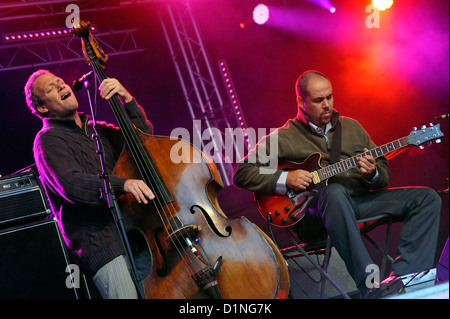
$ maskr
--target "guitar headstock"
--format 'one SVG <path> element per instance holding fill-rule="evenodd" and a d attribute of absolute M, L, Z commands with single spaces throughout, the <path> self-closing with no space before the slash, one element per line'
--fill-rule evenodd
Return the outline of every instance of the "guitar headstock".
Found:
<path fill-rule="evenodd" d="M 411 132 L 406 138 L 408 144 L 418 146 L 426 142 L 432 143 L 430 142 L 434 139 L 436 143 L 441 143 L 440 137 L 444 136 L 440 129 L 440 124 L 434 125 L 431 122 L 429 127 L 423 126 L 420 129 L 414 128 Z"/>

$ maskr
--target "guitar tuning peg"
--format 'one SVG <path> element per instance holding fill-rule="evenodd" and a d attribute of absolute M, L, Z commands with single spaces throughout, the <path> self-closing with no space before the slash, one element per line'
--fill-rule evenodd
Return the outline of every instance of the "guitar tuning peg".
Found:
<path fill-rule="evenodd" d="M 422 150 L 425 148 L 423 147 L 425 146 L 421 145 L 418 147 Z"/>
<path fill-rule="evenodd" d="M 428 146 L 431 146 L 432 145 L 432 141 L 429 141 L 428 144 Z"/>
<path fill-rule="evenodd" d="M 433 123 L 429 123 L 429 126 L 432 127 L 435 125 Z"/>
<path fill-rule="evenodd" d="M 417 127 L 413 127 L 413 131 L 417 131 Z"/>
<path fill-rule="evenodd" d="M 441 139 L 437 139 L 434 141 L 438 144 L 441 143 Z"/>
<path fill-rule="evenodd" d="M 422 129 L 426 129 L 426 125 L 424 125 L 420 128 Z"/>

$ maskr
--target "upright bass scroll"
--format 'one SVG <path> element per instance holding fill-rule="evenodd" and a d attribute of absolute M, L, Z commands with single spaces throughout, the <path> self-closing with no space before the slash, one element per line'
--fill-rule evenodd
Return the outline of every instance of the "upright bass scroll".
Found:
<path fill-rule="evenodd" d="M 213 162 L 199 150 L 186 141 L 160 136 L 145 134 L 134 127 L 117 96 L 109 100 L 111 109 L 124 136 L 126 145 L 114 170 L 115 175 L 130 178 L 143 179 L 155 194 L 155 199 L 148 205 L 138 204 L 132 195 L 123 195 L 117 199 L 129 231 L 138 234 L 148 249 L 148 270 L 140 275 L 139 280 L 144 288 L 146 298 L 247 298 L 251 299 L 272 298 L 286 298 L 289 287 L 289 278 L 286 265 L 280 253 L 270 239 L 244 217 L 234 220 L 229 220 L 219 206 L 217 199 L 217 193 L 223 186 L 221 178 Z M 106 76 L 104 71 L 107 58 L 89 31 L 89 23 L 81 22 L 74 26 L 73 33 L 81 38 L 86 58 L 99 80 L 104 80 Z M 173 163 L 170 159 L 170 152 L 175 143 L 185 143 L 190 152 L 183 154 L 183 160 L 179 163 Z M 202 158 L 200 163 L 194 162 L 192 158 Z"/>

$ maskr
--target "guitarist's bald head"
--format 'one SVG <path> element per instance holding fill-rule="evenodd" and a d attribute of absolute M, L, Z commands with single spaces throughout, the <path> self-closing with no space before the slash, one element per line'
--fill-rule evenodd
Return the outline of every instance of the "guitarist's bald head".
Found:
<path fill-rule="evenodd" d="M 329 80 L 324 74 L 318 71 L 314 70 L 308 70 L 301 74 L 298 78 L 295 85 L 296 89 L 297 98 L 300 97 L 304 100 L 309 96 L 310 92 L 308 91 L 308 87 L 310 80 L 314 77 L 322 77 L 328 80 Z"/>

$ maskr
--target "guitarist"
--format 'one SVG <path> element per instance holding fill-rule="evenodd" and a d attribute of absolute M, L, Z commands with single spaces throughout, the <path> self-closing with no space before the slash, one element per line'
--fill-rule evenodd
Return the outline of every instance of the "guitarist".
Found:
<path fill-rule="evenodd" d="M 422 187 L 410 187 L 391 189 L 386 189 L 390 176 L 388 162 L 384 156 L 375 159 L 370 156 L 358 157 L 358 166 L 330 179 L 327 184 L 315 188 L 314 197 L 309 203 L 304 218 L 294 225 L 293 229 L 304 243 L 328 233 L 363 297 L 378 298 L 403 289 L 402 275 L 423 271 L 433 267 L 438 233 L 441 199 L 433 189 Z M 307 71 L 298 78 L 296 85 L 298 112 L 297 117 L 289 120 L 281 127 L 262 139 L 236 167 L 234 178 L 234 185 L 257 193 L 283 195 L 290 189 L 297 191 L 309 190 L 313 180 L 313 174 L 307 170 L 300 169 L 287 171 L 276 169 L 271 173 L 262 173 L 260 168 L 276 156 L 279 164 L 283 161 L 303 162 L 313 153 L 320 153 L 324 156 L 322 166 L 351 157 L 376 147 L 369 135 L 357 121 L 340 115 L 334 108 L 332 85 L 325 75 L 316 71 Z M 370 291 L 365 282 L 368 275 L 365 268 L 373 262 L 360 236 L 357 220 L 379 215 L 384 213 L 389 214 L 403 222 L 397 259 L 393 263 L 391 276 L 381 283 L 380 288 Z M 278 154 L 270 154 L 270 142 L 277 138 L 278 146 Z"/>

